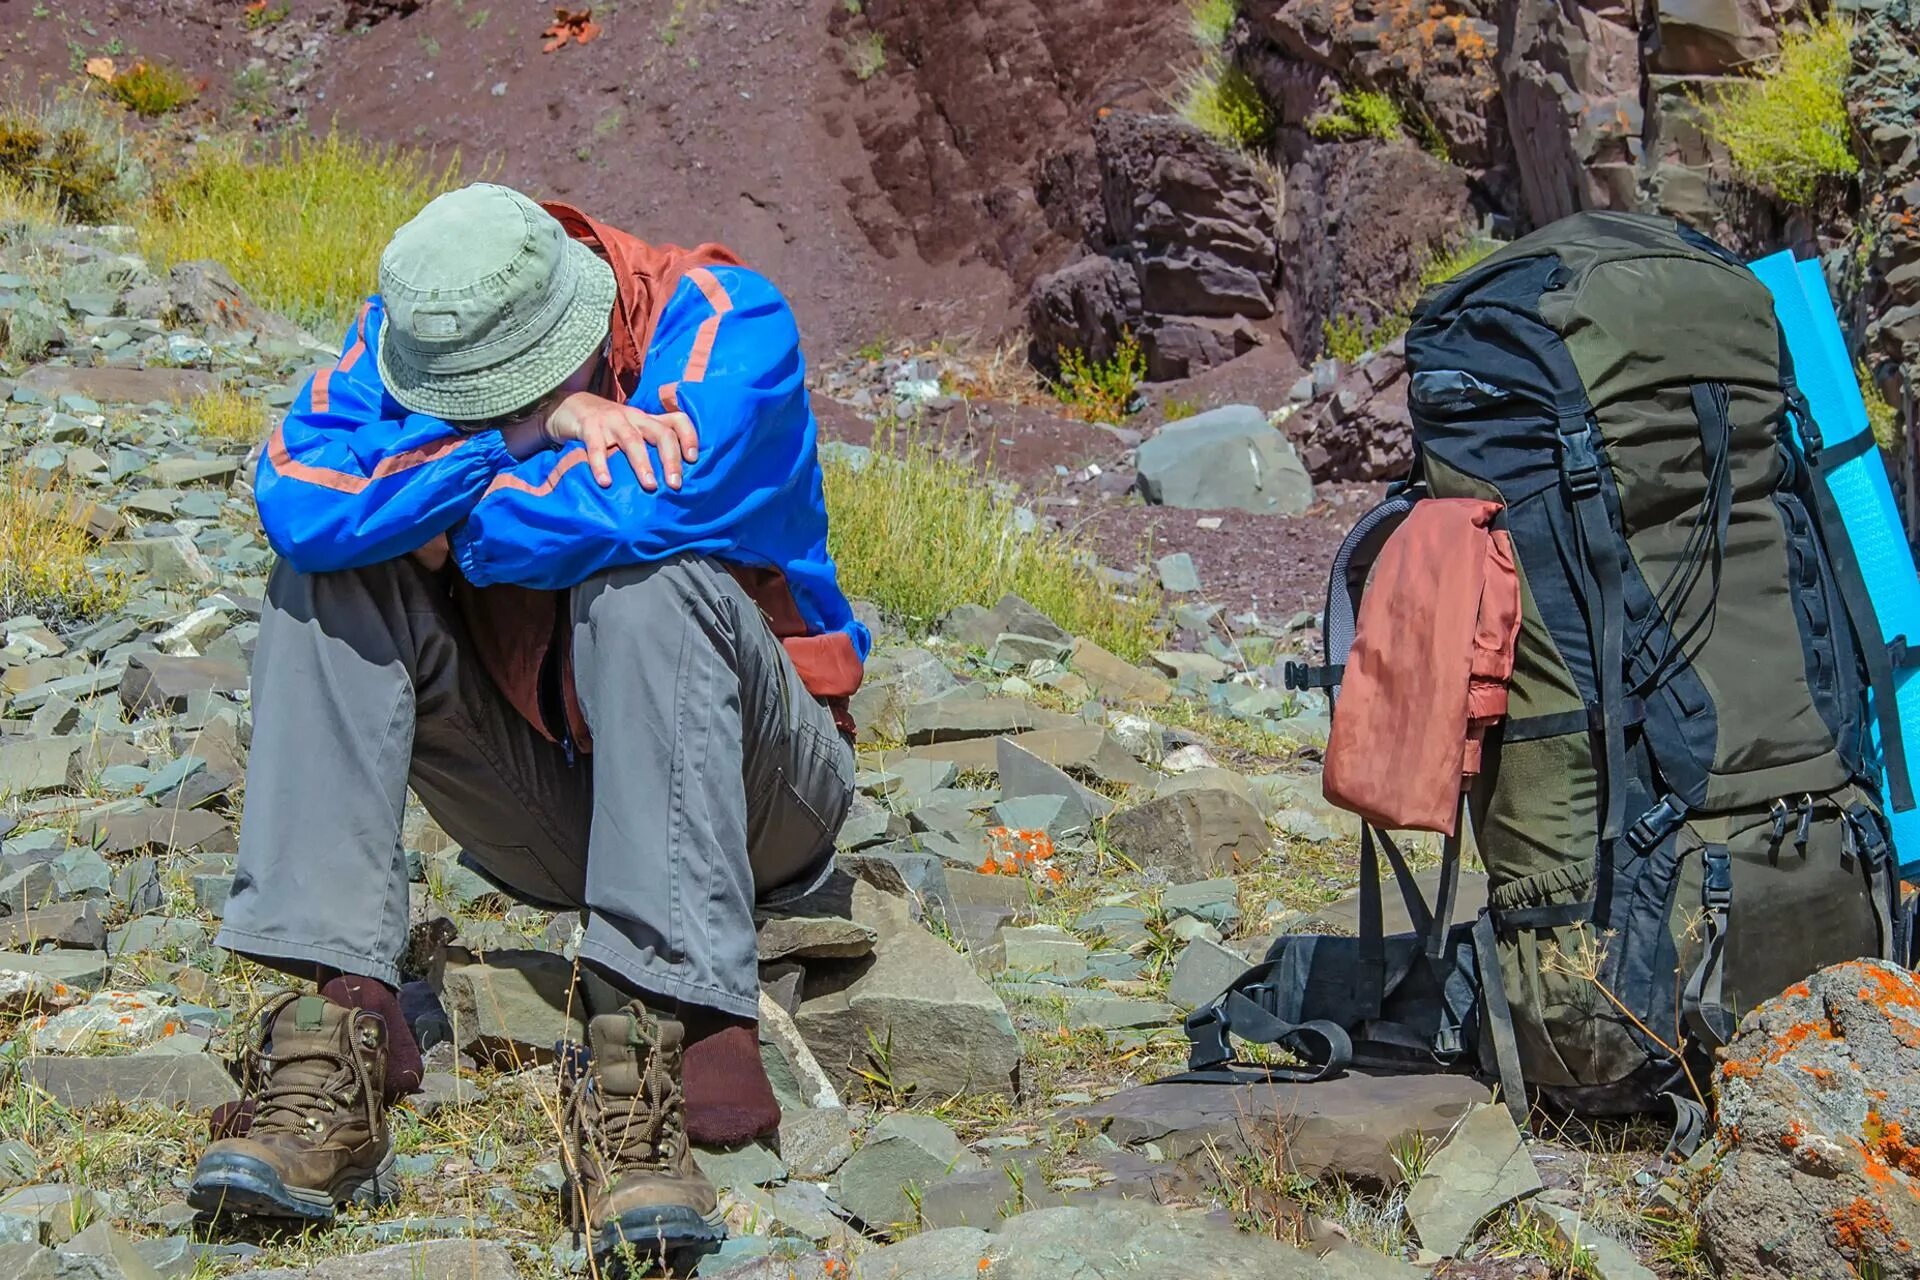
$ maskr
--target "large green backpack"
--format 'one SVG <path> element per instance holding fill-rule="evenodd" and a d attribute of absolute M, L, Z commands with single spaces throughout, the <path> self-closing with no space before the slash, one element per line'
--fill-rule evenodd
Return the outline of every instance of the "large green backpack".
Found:
<path fill-rule="evenodd" d="M 1795 384 L 1767 289 L 1725 249 L 1672 220 L 1594 212 L 1563 220 L 1512 244 L 1423 299 L 1406 340 L 1417 459 L 1412 478 L 1356 528 L 1335 564 L 1326 623 L 1328 667 L 1296 678 L 1337 689 L 1369 563 L 1413 503 L 1432 497 L 1498 501 L 1521 578 L 1522 615 L 1506 721 L 1493 732 L 1466 801 L 1490 904 L 1478 921 L 1450 921 L 1460 844 L 1447 841 L 1437 902 L 1425 902 L 1393 840 L 1369 828 L 1363 838 L 1361 937 L 1281 937 L 1264 962 L 1188 1021 L 1198 1070 L 1227 1060 L 1232 1037 L 1283 1042 L 1323 1074 L 1345 1063 L 1475 1069 L 1497 1076 L 1518 1111 L 1529 1088 L 1559 1106 L 1592 1113 L 1649 1110 L 1660 1096 L 1703 1093 L 1705 1060 L 1746 1010 L 1825 965 L 1851 957 L 1901 955 L 1894 870 L 1867 716 L 1871 686 L 1889 764 L 1900 752 L 1889 659 L 1822 472 L 1844 460 L 1825 450 Z M 1391 864 L 1417 933 L 1381 936 L 1379 854 Z"/>

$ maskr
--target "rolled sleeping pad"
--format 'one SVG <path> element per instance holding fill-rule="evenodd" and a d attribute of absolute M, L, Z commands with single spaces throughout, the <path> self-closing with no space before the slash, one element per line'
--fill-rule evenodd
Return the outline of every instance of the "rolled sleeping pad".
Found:
<path fill-rule="evenodd" d="M 1770 290 L 1800 385 L 1828 450 L 1870 431 L 1864 401 L 1818 260 L 1797 262 L 1789 251 L 1753 261 L 1750 268 Z M 1854 550 L 1885 641 L 1902 640 L 1920 649 L 1920 580 L 1880 451 L 1873 447 L 1827 472 L 1828 482 Z M 1920 755 L 1920 668 L 1902 664 L 1893 673 L 1911 780 L 1920 788 L 1914 767 Z M 1902 876 L 1920 882 L 1920 807 L 1899 813 L 1888 806 L 1887 815 Z M 1878 719 L 1869 715 L 1874 751 L 1880 754 Z"/>

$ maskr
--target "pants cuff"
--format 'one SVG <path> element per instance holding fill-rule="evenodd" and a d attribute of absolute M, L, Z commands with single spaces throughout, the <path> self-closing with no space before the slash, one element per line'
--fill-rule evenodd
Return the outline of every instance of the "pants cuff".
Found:
<path fill-rule="evenodd" d="M 275 961 L 301 961 L 336 968 L 347 974 L 371 978 L 396 988 L 401 984 L 401 975 L 397 964 L 379 960 L 365 954 L 350 952 L 319 944 L 306 943 L 254 933 L 224 924 L 214 939 L 217 946 L 270 965 Z"/>
<path fill-rule="evenodd" d="M 672 966 L 648 957 L 637 949 L 607 944 L 604 939 L 583 938 L 577 951 L 581 959 L 595 964 L 612 975 L 618 984 L 631 988 L 641 995 L 676 1000 L 712 1009 L 731 1016 L 758 1021 L 757 973 L 755 994 L 748 996 L 723 991 L 716 987 L 691 982 L 676 974 Z"/>

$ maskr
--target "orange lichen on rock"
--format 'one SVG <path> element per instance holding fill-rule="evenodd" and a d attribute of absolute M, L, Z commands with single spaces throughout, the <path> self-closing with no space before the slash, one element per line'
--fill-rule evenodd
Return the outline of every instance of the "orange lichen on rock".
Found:
<path fill-rule="evenodd" d="M 1799 1146 L 1806 1132 L 1806 1127 L 1802 1121 L 1795 1119 L 1790 1123 L 1787 1133 L 1783 1135 L 1780 1141 L 1782 1148 L 1790 1152 Z"/>
<path fill-rule="evenodd" d="M 1864 1251 L 1869 1236 L 1892 1237 L 1893 1225 L 1885 1210 L 1864 1196 L 1856 1197 L 1831 1211 L 1832 1232 L 1835 1243 L 1841 1248 L 1853 1251 L 1856 1255 Z"/>
<path fill-rule="evenodd" d="M 1030 875 L 1057 884 L 1064 880 L 1064 872 L 1050 864 L 1055 851 L 1051 839 L 1044 831 L 1014 830 L 1004 827 L 993 827 L 986 832 L 991 842 L 991 852 L 978 868 L 980 874 L 1014 876 Z"/>

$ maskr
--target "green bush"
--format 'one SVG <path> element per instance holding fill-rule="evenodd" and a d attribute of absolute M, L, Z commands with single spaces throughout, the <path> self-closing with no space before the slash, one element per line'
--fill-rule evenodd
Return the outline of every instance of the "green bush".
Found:
<path fill-rule="evenodd" d="M 12 106 L 0 109 L 0 179 L 23 191 L 51 198 L 64 218 L 81 223 L 111 222 L 144 196 L 147 188 L 147 170 L 135 154 L 123 127 L 90 98 L 68 97 L 34 107 Z"/>
<path fill-rule="evenodd" d="M 1323 322 L 1323 338 L 1327 355 L 1344 363 L 1352 363 L 1367 353 L 1385 345 L 1407 329 L 1411 319 L 1405 310 L 1395 312 L 1375 323 L 1351 314 L 1336 315 Z"/>
<path fill-rule="evenodd" d="M 1145 358 L 1136 339 L 1130 332 L 1123 335 L 1113 355 L 1104 361 L 1090 361 L 1082 351 L 1065 351 L 1060 356 L 1061 375 L 1052 388 L 1058 399 L 1087 421 L 1119 424 L 1129 414 L 1146 370 Z"/>
<path fill-rule="evenodd" d="M 1204 49 L 1217 49 L 1225 44 L 1239 13 L 1239 0 L 1192 0 L 1189 11 L 1189 29 L 1195 43 Z"/>
<path fill-rule="evenodd" d="M 1429 259 L 1419 278 L 1419 289 L 1424 290 L 1445 282 L 1463 273 L 1490 256 L 1501 247 L 1500 242 L 1478 237 L 1472 237 L 1464 241 L 1458 248 L 1438 253 Z"/>
<path fill-rule="evenodd" d="M 159 266 L 198 259 L 220 260 L 253 298 L 331 337 L 342 330 L 362 298 L 375 287 L 378 257 L 391 234 L 433 196 L 460 184 L 459 157 L 441 165 L 414 151 L 380 147 L 331 132 L 318 139 L 296 139 L 264 159 L 231 145 L 202 158 L 157 195 L 138 224 L 142 249 Z"/>
<path fill-rule="evenodd" d="M 158 118 L 190 104 L 199 97 L 199 87 L 178 70 L 161 64 L 140 61 L 112 76 L 105 86 L 109 96 L 134 113 L 145 118 Z"/>
<path fill-rule="evenodd" d="M 1812 199 L 1822 178 L 1857 175 L 1860 165 L 1852 150 L 1844 87 L 1851 64 L 1852 25 L 1836 14 L 1806 30 L 1785 34 L 1778 57 L 1757 78 L 1728 86 L 1716 99 L 1703 104 L 1707 131 L 1727 149 L 1735 171 L 1743 180 L 1795 204 Z"/>
<path fill-rule="evenodd" d="M 824 487 L 830 518 L 829 546 L 847 595 L 871 600 L 918 634 L 961 603 L 994 604 L 1009 591 L 1020 595 L 1073 634 L 1086 637 L 1131 660 L 1139 660 L 1158 643 L 1159 599 L 1150 594 L 1123 601 L 1105 586 L 1079 547 L 1067 536 L 1041 530 L 1021 531 L 1014 501 L 986 485 L 968 465 L 943 456 L 917 436 L 900 439 L 890 434 L 877 438 L 871 455 L 856 461 L 830 454 L 824 461 Z"/>
<path fill-rule="evenodd" d="M 1336 109 L 1314 117 L 1308 124 L 1310 135 L 1321 140 L 1347 140 L 1370 138 L 1388 141 L 1401 136 L 1406 127 L 1404 116 L 1391 97 L 1384 93 L 1370 90 L 1350 89 L 1341 94 Z"/>
<path fill-rule="evenodd" d="M 1876 442 L 1881 449 L 1896 453 L 1903 445 L 1905 432 L 1899 409 L 1887 400 L 1870 370 L 1862 363 L 1856 367 L 1857 378 L 1861 387 L 1869 426 Z"/>
<path fill-rule="evenodd" d="M 1184 120 L 1224 143 L 1241 148 L 1255 148 L 1265 141 L 1273 127 L 1273 113 L 1255 85 L 1244 72 L 1216 54 L 1184 78 L 1177 109 Z"/>

